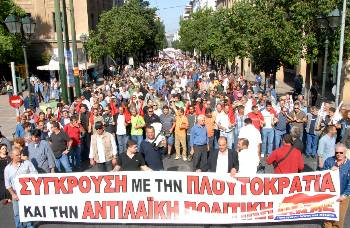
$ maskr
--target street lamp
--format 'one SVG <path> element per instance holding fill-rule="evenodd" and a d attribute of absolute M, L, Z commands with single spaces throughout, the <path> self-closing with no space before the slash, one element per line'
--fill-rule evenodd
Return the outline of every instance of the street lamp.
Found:
<path fill-rule="evenodd" d="M 5 23 L 10 33 L 15 34 L 21 34 L 23 43 L 22 46 L 23 53 L 24 55 L 25 69 L 29 94 L 29 98 L 30 106 L 32 107 L 31 97 L 30 95 L 31 89 L 31 85 L 29 77 L 28 63 L 27 56 L 26 47 L 26 43 L 35 32 L 36 26 L 36 24 L 30 16 L 26 16 L 22 18 L 20 18 L 14 15 L 10 15 L 5 19 Z"/>
<path fill-rule="evenodd" d="M 326 36 L 324 44 L 325 46 L 325 50 L 324 63 L 322 77 L 322 88 L 321 95 L 323 99 L 325 96 L 325 89 L 327 74 L 328 54 L 328 48 L 329 44 L 328 35 L 329 31 L 333 32 L 333 30 L 339 26 L 340 13 L 338 9 L 336 9 L 332 11 L 332 12 L 325 16 L 326 15 L 321 15 L 316 18 L 318 23 L 321 30 L 324 30 Z"/>
<path fill-rule="evenodd" d="M 84 60 L 85 64 L 85 69 L 84 80 L 86 84 L 87 82 L 87 58 L 88 60 L 86 50 L 86 44 L 88 41 L 88 36 L 85 34 L 81 34 L 80 37 L 80 41 L 81 41 L 83 45 L 84 58 L 85 62 Z"/>

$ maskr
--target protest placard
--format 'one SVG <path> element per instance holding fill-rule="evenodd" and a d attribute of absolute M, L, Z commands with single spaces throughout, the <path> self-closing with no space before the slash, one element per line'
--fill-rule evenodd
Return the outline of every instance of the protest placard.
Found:
<path fill-rule="evenodd" d="M 234 177 L 212 173 L 166 172 L 133 172 L 99 173 L 49 174 L 23 175 L 16 179 L 16 190 L 19 197 L 20 217 L 22 222 L 31 221 L 81 222 L 88 223 L 152 223 L 219 224 L 276 222 L 319 219 L 339 220 L 339 205 L 336 201 L 340 195 L 339 171 L 322 171 L 305 173 L 281 175 L 269 174 L 260 174 L 253 177 Z"/>

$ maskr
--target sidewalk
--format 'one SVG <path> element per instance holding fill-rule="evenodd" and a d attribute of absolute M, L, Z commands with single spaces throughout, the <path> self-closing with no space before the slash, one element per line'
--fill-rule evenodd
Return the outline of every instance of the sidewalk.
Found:
<path fill-rule="evenodd" d="M 3 135 L 9 139 L 12 140 L 12 135 L 15 131 L 16 123 L 16 110 L 9 105 L 9 99 L 7 95 L 1 95 L 0 98 L 0 129 Z"/>

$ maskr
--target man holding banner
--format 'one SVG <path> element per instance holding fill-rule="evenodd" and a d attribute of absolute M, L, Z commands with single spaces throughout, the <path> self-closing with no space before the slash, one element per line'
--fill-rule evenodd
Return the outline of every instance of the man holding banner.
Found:
<path fill-rule="evenodd" d="M 28 160 L 24 161 L 21 160 L 21 152 L 18 148 L 14 148 L 12 152 L 12 161 L 6 167 L 4 172 L 5 186 L 7 190 L 8 190 L 12 197 L 12 203 L 13 207 L 14 217 L 16 228 L 21 228 L 22 226 L 21 221 L 20 223 L 19 208 L 18 201 L 19 199 L 17 193 L 15 189 L 15 181 L 16 177 L 22 174 L 37 174 L 37 172 L 33 164 L 29 161 Z M 33 227 L 31 223 L 28 222 L 24 224 L 23 223 L 24 227 Z"/>
<path fill-rule="evenodd" d="M 346 146 L 342 143 L 338 143 L 335 148 L 335 156 L 327 158 L 322 169 L 327 170 L 339 170 L 340 180 L 340 198 L 337 200 L 340 202 L 339 217 L 339 221 L 325 221 L 324 226 L 325 228 L 340 227 L 344 227 L 344 223 L 346 214 L 349 204 L 350 200 L 349 195 L 350 197 L 350 160 L 347 159 L 345 155 L 346 150 Z"/>

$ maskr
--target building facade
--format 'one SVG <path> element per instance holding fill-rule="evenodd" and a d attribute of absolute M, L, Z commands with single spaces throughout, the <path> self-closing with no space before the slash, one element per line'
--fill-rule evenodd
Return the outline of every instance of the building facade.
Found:
<path fill-rule="evenodd" d="M 195 12 L 199 10 L 207 9 L 211 9 L 215 11 L 217 7 L 217 0 L 195 0 L 193 6 L 194 12 Z"/>
<path fill-rule="evenodd" d="M 39 64 L 47 64 L 48 59 L 53 55 L 54 51 L 57 47 L 57 39 L 55 19 L 54 0 L 14 0 L 15 3 L 29 13 L 36 23 L 36 32 L 31 38 L 28 49 L 28 58 L 31 60 L 29 64 L 32 68 Z M 75 26 L 77 41 L 78 53 L 81 57 L 82 53 L 82 45 L 79 38 L 83 34 L 89 34 L 89 31 L 94 30 L 98 23 L 99 17 L 103 12 L 108 10 L 115 6 L 123 4 L 125 0 L 73 0 L 74 8 Z M 69 5 L 69 0 L 66 0 L 66 8 L 69 38 L 71 39 L 70 12 Z M 62 0 L 61 2 L 61 12 L 62 10 Z"/>

